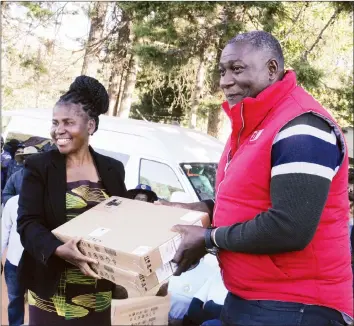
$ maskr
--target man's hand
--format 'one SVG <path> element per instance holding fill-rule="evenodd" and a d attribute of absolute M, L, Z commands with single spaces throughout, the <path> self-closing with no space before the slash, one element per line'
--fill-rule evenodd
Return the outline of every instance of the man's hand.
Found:
<path fill-rule="evenodd" d="M 102 279 L 99 275 L 92 270 L 89 264 L 99 264 L 96 260 L 85 256 L 80 252 L 77 245 L 82 240 L 79 238 L 75 238 L 58 247 L 55 252 L 55 255 L 64 260 L 79 268 L 84 275 L 92 277 L 96 279 Z"/>
<path fill-rule="evenodd" d="M 205 240 L 205 235 L 206 229 L 198 226 L 188 225 L 177 225 L 172 228 L 172 231 L 180 233 L 182 236 L 182 241 L 173 259 L 173 261 L 179 266 L 174 274 L 176 276 L 180 276 L 184 272 L 185 272 L 192 266 L 199 262 L 200 259 L 206 255 Z"/>

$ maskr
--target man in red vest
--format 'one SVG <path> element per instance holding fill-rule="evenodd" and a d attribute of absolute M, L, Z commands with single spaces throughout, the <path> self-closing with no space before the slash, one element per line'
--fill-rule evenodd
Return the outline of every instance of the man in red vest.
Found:
<path fill-rule="evenodd" d="M 220 85 L 226 97 L 223 107 L 232 124 L 232 131 L 218 166 L 215 201 L 176 205 L 186 208 L 205 211 L 210 214 L 212 226 L 206 230 L 197 226 L 176 226 L 174 230 L 182 234 L 183 240 L 173 260 L 179 265 L 176 275 L 180 275 L 208 252 L 215 253 L 218 257 L 225 285 L 229 292 L 222 313 L 222 324 L 249 326 L 263 325 L 272 326 L 312 325 L 321 326 L 350 324 L 353 320 L 353 298 L 348 226 L 349 218 L 349 204 L 347 191 L 348 177 L 348 156 L 346 143 L 340 128 L 330 114 L 303 89 L 297 85 L 295 71 L 284 71 L 284 59 L 280 44 L 271 34 L 261 31 L 256 31 L 238 35 L 227 44 L 222 53 L 219 65 L 220 73 Z"/>

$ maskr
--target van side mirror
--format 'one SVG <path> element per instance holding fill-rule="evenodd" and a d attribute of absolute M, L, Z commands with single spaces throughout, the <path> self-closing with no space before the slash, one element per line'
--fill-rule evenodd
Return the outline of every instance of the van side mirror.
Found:
<path fill-rule="evenodd" d="M 185 192 L 179 191 L 175 192 L 173 192 L 170 198 L 170 202 L 191 203 L 195 201 L 190 195 Z"/>

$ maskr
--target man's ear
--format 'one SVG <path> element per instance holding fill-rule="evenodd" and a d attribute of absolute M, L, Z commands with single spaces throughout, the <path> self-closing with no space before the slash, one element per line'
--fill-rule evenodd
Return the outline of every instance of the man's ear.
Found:
<path fill-rule="evenodd" d="M 276 59 L 275 60 L 274 58 L 269 60 L 267 65 L 268 67 L 269 75 L 269 79 L 270 81 L 274 81 L 277 78 L 279 70 L 279 65 Z"/>

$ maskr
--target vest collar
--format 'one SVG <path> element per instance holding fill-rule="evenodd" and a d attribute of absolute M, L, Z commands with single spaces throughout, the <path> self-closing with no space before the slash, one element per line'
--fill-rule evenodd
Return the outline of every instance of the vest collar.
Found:
<path fill-rule="evenodd" d="M 264 90 L 255 98 L 247 98 L 230 108 L 227 101 L 222 104 L 224 110 L 231 120 L 232 128 L 232 140 L 236 141 L 232 149 L 233 154 L 241 143 L 253 133 L 257 127 L 264 119 L 274 106 L 282 99 L 293 91 L 296 87 L 296 75 L 294 71 L 288 70 L 285 74 L 282 80 L 275 83 Z"/>

